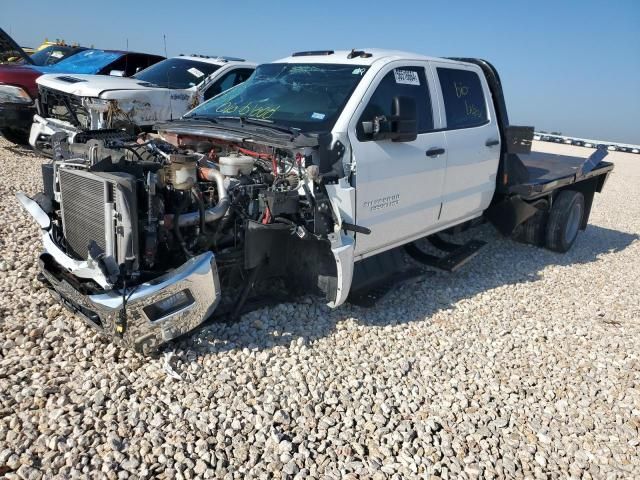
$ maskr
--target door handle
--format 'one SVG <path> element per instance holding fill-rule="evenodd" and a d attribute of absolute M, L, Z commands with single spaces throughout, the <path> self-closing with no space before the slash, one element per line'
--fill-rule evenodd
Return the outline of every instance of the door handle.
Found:
<path fill-rule="evenodd" d="M 500 144 L 500 141 L 497 139 L 490 139 L 486 141 L 485 145 L 488 147 L 490 147 L 495 146 Z"/>
<path fill-rule="evenodd" d="M 426 151 L 426 155 L 430 157 L 434 157 L 445 153 L 445 149 L 443 148 L 432 148 Z"/>

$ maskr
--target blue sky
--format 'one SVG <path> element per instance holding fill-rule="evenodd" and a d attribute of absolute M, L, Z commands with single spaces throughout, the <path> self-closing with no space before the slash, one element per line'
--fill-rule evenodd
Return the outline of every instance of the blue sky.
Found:
<path fill-rule="evenodd" d="M 163 54 L 163 37 L 166 33 L 168 54 L 191 53 L 234 55 L 261 62 L 277 59 L 298 50 L 317 49 L 343 49 L 370 47 L 401 49 L 436 56 L 472 56 L 487 58 L 500 70 L 512 124 L 533 125 L 542 130 L 557 130 L 569 135 L 640 144 L 640 0 L 580 1 L 440 1 L 426 0 L 404 1 L 262 1 L 244 0 L 126 1 L 120 0 L 98 1 L 2 0 L 0 27 L 11 33 L 21 45 L 37 45 L 45 38 L 60 38 L 102 48 L 125 48 L 128 39 L 130 49 Z"/>

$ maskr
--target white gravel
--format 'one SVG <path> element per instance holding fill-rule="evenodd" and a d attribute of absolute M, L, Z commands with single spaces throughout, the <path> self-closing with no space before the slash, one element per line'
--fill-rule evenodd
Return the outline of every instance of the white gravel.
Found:
<path fill-rule="evenodd" d="M 436 273 L 420 284 L 390 294 L 371 310 L 348 306 L 332 311 L 316 300 L 256 311 L 235 324 L 219 324 L 175 346 L 167 365 L 164 357 L 149 359 L 114 347 L 58 306 L 36 280 L 39 233 L 12 197 L 18 188 L 34 194 L 40 187 L 40 160 L 26 150 L 13 149 L 0 138 L 0 477 L 10 478 L 374 478 L 640 478 L 640 155 L 613 153 L 616 169 L 602 194 L 596 197 L 590 225 L 566 256 L 501 239 L 488 225 L 473 234 L 491 242 L 476 259 L 455 274 Z"/>

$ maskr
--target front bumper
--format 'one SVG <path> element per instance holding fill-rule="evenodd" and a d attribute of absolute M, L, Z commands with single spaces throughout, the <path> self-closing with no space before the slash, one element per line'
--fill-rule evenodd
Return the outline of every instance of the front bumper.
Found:
<path fill-rule="evenodd" d="M 28 134 L 30 130 L 34 115 L 36 111 L 35 105 L 31 104 L 0 103 L 0 129 L 10 129 Z"/>
<path fill-rule="evenodd" d="M 194 329 L 204 322 L 215 310 L 221 298 L 220 285 L 215 258 L 212 252 L 207 252 L 191 259 L 172 271 L 147 282 L 128 286 L 126 293 L 126 321 L 122 329 L 123 293 L 121 289 L 105 289 L 103 293 L 90 295 L 83 293 L 80 289 L 82 279 L 98 280 L 102 275 L 97 266 L 88 261 L 81 262 L 70 257 L 59 248 L 41 221 L 43 215 L 47 215 L 36 205 L 25 201 L 19 196 L 21 202 L 43 229 L 43 241 L 44 251 L 40 257 L 41 278 L 59 301 L 72 312 L 81 316 L 89 326 L 112 338 L 114 342 L 134 349 L 143 353 L 150 353 L 162 344 Z"/>
<path fill-rule="evenodd" d="M 127 320 L 122 333 L 118 333 L 118 324 L 122 309 L 123 299 L 122 290 L 115 289 L 97 295 L 84 295 L 61 276 L 61 267 L 49 253 L 43 253 L 40 258 L 41 273 L 52 294 L 66 307 L 75 314 L 79 314 L 88 325 L 113 338 L 115 342 L 132 348 L 143 353 L 150 353 L 162 344 L 196 328 L 212 314 L 220 300 L 220 289 L 215 260 L 213 254 L 208 252 L 188 261 L 180 267 L 167 274 L 145 283 L 127 289 L 126 316 Z M 166 314 L 150 317 L 149 308 L 182 292 L 188 292 L 188 303 L 176 310 L 167 310 Z"/>

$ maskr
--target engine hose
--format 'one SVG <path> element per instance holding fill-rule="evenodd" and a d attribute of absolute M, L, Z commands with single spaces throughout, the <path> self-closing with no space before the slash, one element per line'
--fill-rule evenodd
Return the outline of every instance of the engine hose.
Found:
<path fill-rule="evenodd" d="M 246 155 L 261 159 L 270 159 L 274 158 L 274 155 L 267 153 L 261 153 L 240 147 L 238 147 L 238 150 L 242 153 Z"/>
<path fill-rule="evenodd" d="M 202 179 L 208 181 L 215 181 L 218 195 L 218 203 L 213 207 L 204 210 L 204 218 L 206 223 L 211 223 L 221 218 L 227 213 L 230 203 L 228 194 L 224 182 L 224 175 L 217 170 L 212 168 L 198 168 L 198 176 Z M 200 225 L 201 216 L 200 211 L 180 213 L 179 219 L 174 215 L 169 214 L 164 217 L 165 225 L 169 228 L 178 222 L 181 227 Z"/>
<path fill-rule="evenodd" d="M 216 248 L 219 248 L 219 242 L 223 231 L 228 227 L 231 222 L 235 217 L 235 211 L 232 209 L 229 214 L 220 221 L 217 226 L 213 239 L 213 243 Z"/>
<path fill-rule="evenodd" d="M 277 223 L 281 223 L 286 224 L 294 228 L 296 228 L 299 226 L 295 222 L 284 217 L 281 217 L 279 216 L 274 218 L 274 222 Z"/>
<path fill-rule="evenodd" d="M 180 230 L 180 217 L 181 213 L 187 205 L 189 201 L 189 197 L 185 195 L 183 199 L 180 203 L 175 213 L 175 221 L 173 224 L 173 230 L 174 234 L 184 253 L 187 258 L 193 257 L 192 253 L 188 249 L 186 245 L 185 241 Z"/>
<path fill-rule="evenodd" d="M 200 217 L 200 229 L 201 235 L 206 235 L 205 209 L 204 202 L 200 195 L 198 190 L 194 187 L 191 191 L 192 196 L 198 205 L 198 209 Z"/>

